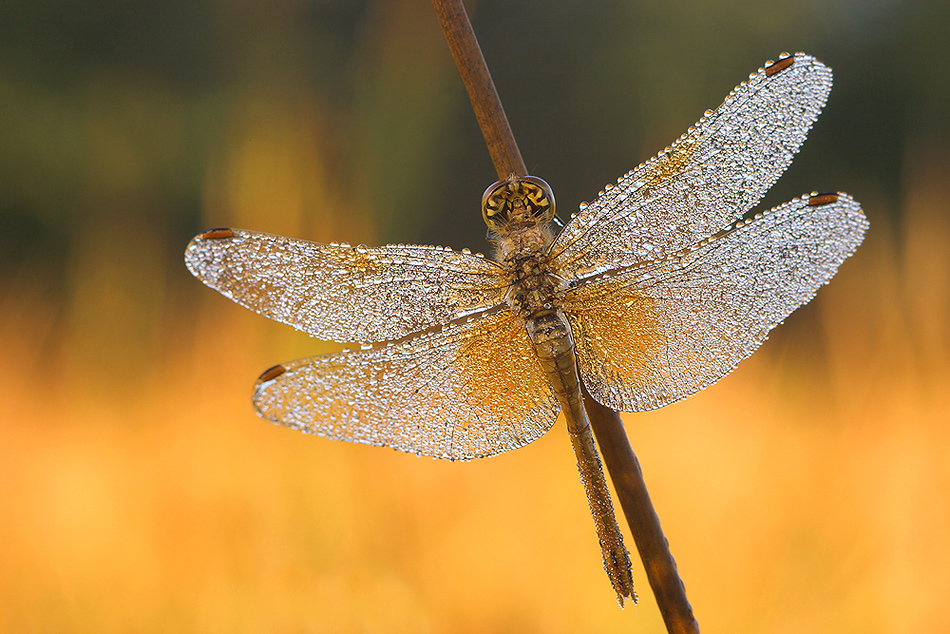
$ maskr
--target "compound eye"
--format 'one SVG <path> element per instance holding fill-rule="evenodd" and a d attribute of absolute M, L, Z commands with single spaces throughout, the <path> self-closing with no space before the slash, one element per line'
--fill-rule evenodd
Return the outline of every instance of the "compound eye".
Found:
<path fill-rule="evenodd" d="M 490 230 L 503 235 L 517 228 L 544 224 L 553 220 L 555 213 L 555 199 L 550 186 L 540 178 L 531 176 L 517 177 L 513 176 L 506 180 L 494 183 L 483 193 L 482 208 L 483 218 Z"/>

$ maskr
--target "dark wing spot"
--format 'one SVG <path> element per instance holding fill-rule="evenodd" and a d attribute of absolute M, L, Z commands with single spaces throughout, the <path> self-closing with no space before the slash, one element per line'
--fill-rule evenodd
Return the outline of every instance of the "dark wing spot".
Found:
<path fill-rule="evenodd" d="M 809 196 L 808 206 L 817 206 L 836 202 L 838 199 L 838 194 L 834 193 L 822 193 Z"/>
<path fill-rule="evenodd" d="M 263 383 L 274 379 L 282 374 L 286 371 L 285 367 L 279 364 L 266 370 L 262 373 L 258 379 L 258 382 Z"/>
<path fill-rule="evenodd" d="M 766 76 L 770 77 L 785 69 L 793 64 L 795 60 L 794 56 L 789 56 L 766 67 L 765 72 Z"/>
<path fill-rule="evenodd" d="M 220 239 L 225 239 L 234 237 L 234 232 L 228 228 L 215 228 L 203 233 L 198 236 L 201 239 L 209 240 Z"/>

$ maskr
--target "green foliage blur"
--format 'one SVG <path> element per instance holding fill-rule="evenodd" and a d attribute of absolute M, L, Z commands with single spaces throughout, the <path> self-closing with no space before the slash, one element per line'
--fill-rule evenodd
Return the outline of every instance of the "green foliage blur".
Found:
<path fill-rule="evenodd" d="M 486 249 L 478 206 L 481 193 L 496 177 L 430 4 L 422 0 L 236 2 L 167 0 L 70 2 L 13 0 L 0 5 L 0 297 L 8 307 L 25 294 L 40 295 L 56 316 L 37 355 L 64 330 L 89 343 L 76 365 L 102 363 L 131 370 L 155 363 L 168 342 L 180 335 L 168 326 L 174 315 L 186 315 L 200 288 L 181 265 L 181 253 L 191 236 L 212 226 L 235 226 L 325 241 L 430 243 Z M 846 190 L 863 202 L 874 229 L 890 226 L 899 212 L 909 155 L 946 156 L 950 147 L 948 56 L 950 5 L 944 2 L 851 1 L 782 3 L 768 8 L 756 2 L 482 1 L 472 5 L 473 22 L 529 170 L 553 184 L 562 218 L 606 185 L 671 142 L 738 82 L 782 50 L 811 52 L 836 71 L 830 102 L 798 158 L 765 201 L 766 208 L 808 191 Z"/>
<path fill-rule="evenodd" d="M 318 151 L 331 161 L 321 176 L 343 194 L 331 212 L 314 200 L 307 214 L 347 213 L 346 204 L 363 205 L 379 229 L 378 241 L 418 241 L 480 246 L 479 194 L 495 177 L 429 3 L 422 1 L 289 0 L 275 3 L 195 1 L 20 2 L 0 5 L 0 212 L 3 278 L 38 269 L 57 294 L 69 294 L 68 272 L 80 238 L 89 227 L 113 224 L 138 231 L 125 240 L 159 240 L 174 285 L 180 281 L 179 251 L 191 235 L 206 227 L 207 185 L 228 153 L 237 109 L 252 121 L 279 113 L 292 124 L 302 122 L 319 130 Z M 947 48 L 950 5 L 944 2 L 849 1 L 782 3 L 768 7 L 756 2 L 483 1 L 472 7 L 473 21 L 529 168 L 553 183 L 564 214 L 681 134 L 705 109 L 715 107 L 735 83 L 783 50 L 811 52 L 835 69 L 835 86 L 828 106 L 797 161 L 776 188 L 775 202 L 812 189 L 845 189 L 865 201 L 869 190 L 884 203 L 868 208 L 870 218 L 897 214 L 904 158 L 922 145 L 946 153 L 950 129 L 945 112 L 950 100 Z M 265 199 L 251 225 L 266 230 L 269 212 Z"/>

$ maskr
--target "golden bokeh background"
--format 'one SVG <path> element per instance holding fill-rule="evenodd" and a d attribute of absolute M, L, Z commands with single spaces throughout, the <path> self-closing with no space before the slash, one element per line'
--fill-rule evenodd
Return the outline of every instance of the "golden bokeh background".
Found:
<path fill-rule="evenodd" d="M 333 349 L 243 310 L 199 284 L 183 268 L 182 252 L 192 234 L 214 226 L 234 226 L 323 241 L 435 243 L 485 250 L 478 200 L 494 174 L 431 8 L 425 0 L 152 1 L 13 2 L 0 4 L 0 383 L 0 630 L 7 632 L 662 632 L 662 624 L 641 568 L 634 564 L 641 605 L 619 610 L 602 569 L 596 540 L 563 425 L 523 450 L 472 463 L 451 463 L 309 437 L 261 423 L 249 405 L 252 380 L 271 364 Z M 836 70 L 831 100 L 795 163 L 767 197 L 768 207 L 811 190 L 847 190 L 862 202 L 872 225 L 865 243 L 812 304 L 799 311 L 729 378 L 684 403 L 624 419 L 703 632 L 950 632 L 950 153 L 950 10 L 946 3 L 837 0 L 819 3 L 679 2 L 484 0 L 472 7 L 475 26 L 529 168 L 554 185 L 562 215 L 675 138 L 749 73 L 783 50 L 811 52 Z"/>

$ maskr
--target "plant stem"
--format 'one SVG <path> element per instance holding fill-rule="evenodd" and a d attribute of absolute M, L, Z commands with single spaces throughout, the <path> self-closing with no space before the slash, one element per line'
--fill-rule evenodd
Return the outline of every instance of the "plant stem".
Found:
<path fill-rule="evenodd" d="M 592 428 L 613 483 L 666 627 L 669 634 L 699 634 L 699 628 L 685 593 L 685 587 L 679 576 L 675 562 L 648 493 L 639 463 L 626 434 L 619 414 L 596 401 L 582 385 L 585 407 Z"/>
<path fill-rule="evenodd" d="M 609 473 L 612 480 L 669 634 L 698 634 L 699 630 L 667 542 L 647 491 L 640 466 L 627 437 L 619 414 L 595 401 L 582 386 L 586 411 Z M 461 0 L 432 0 L 471 102 L 500 181 L 512 175 L 525 176 L 527 172 L 466 12 Z"/>
<path fill-rule="evenodd" d="M 480 48 L 461 0 L 433 0 L 433 5 L 440 20 L 448 44 L 470 98 L 471 103 L 498 175 L 498 180 L 504 180 L 513 175 L 525 177 L 528 173 L 513 135 Z"/>

